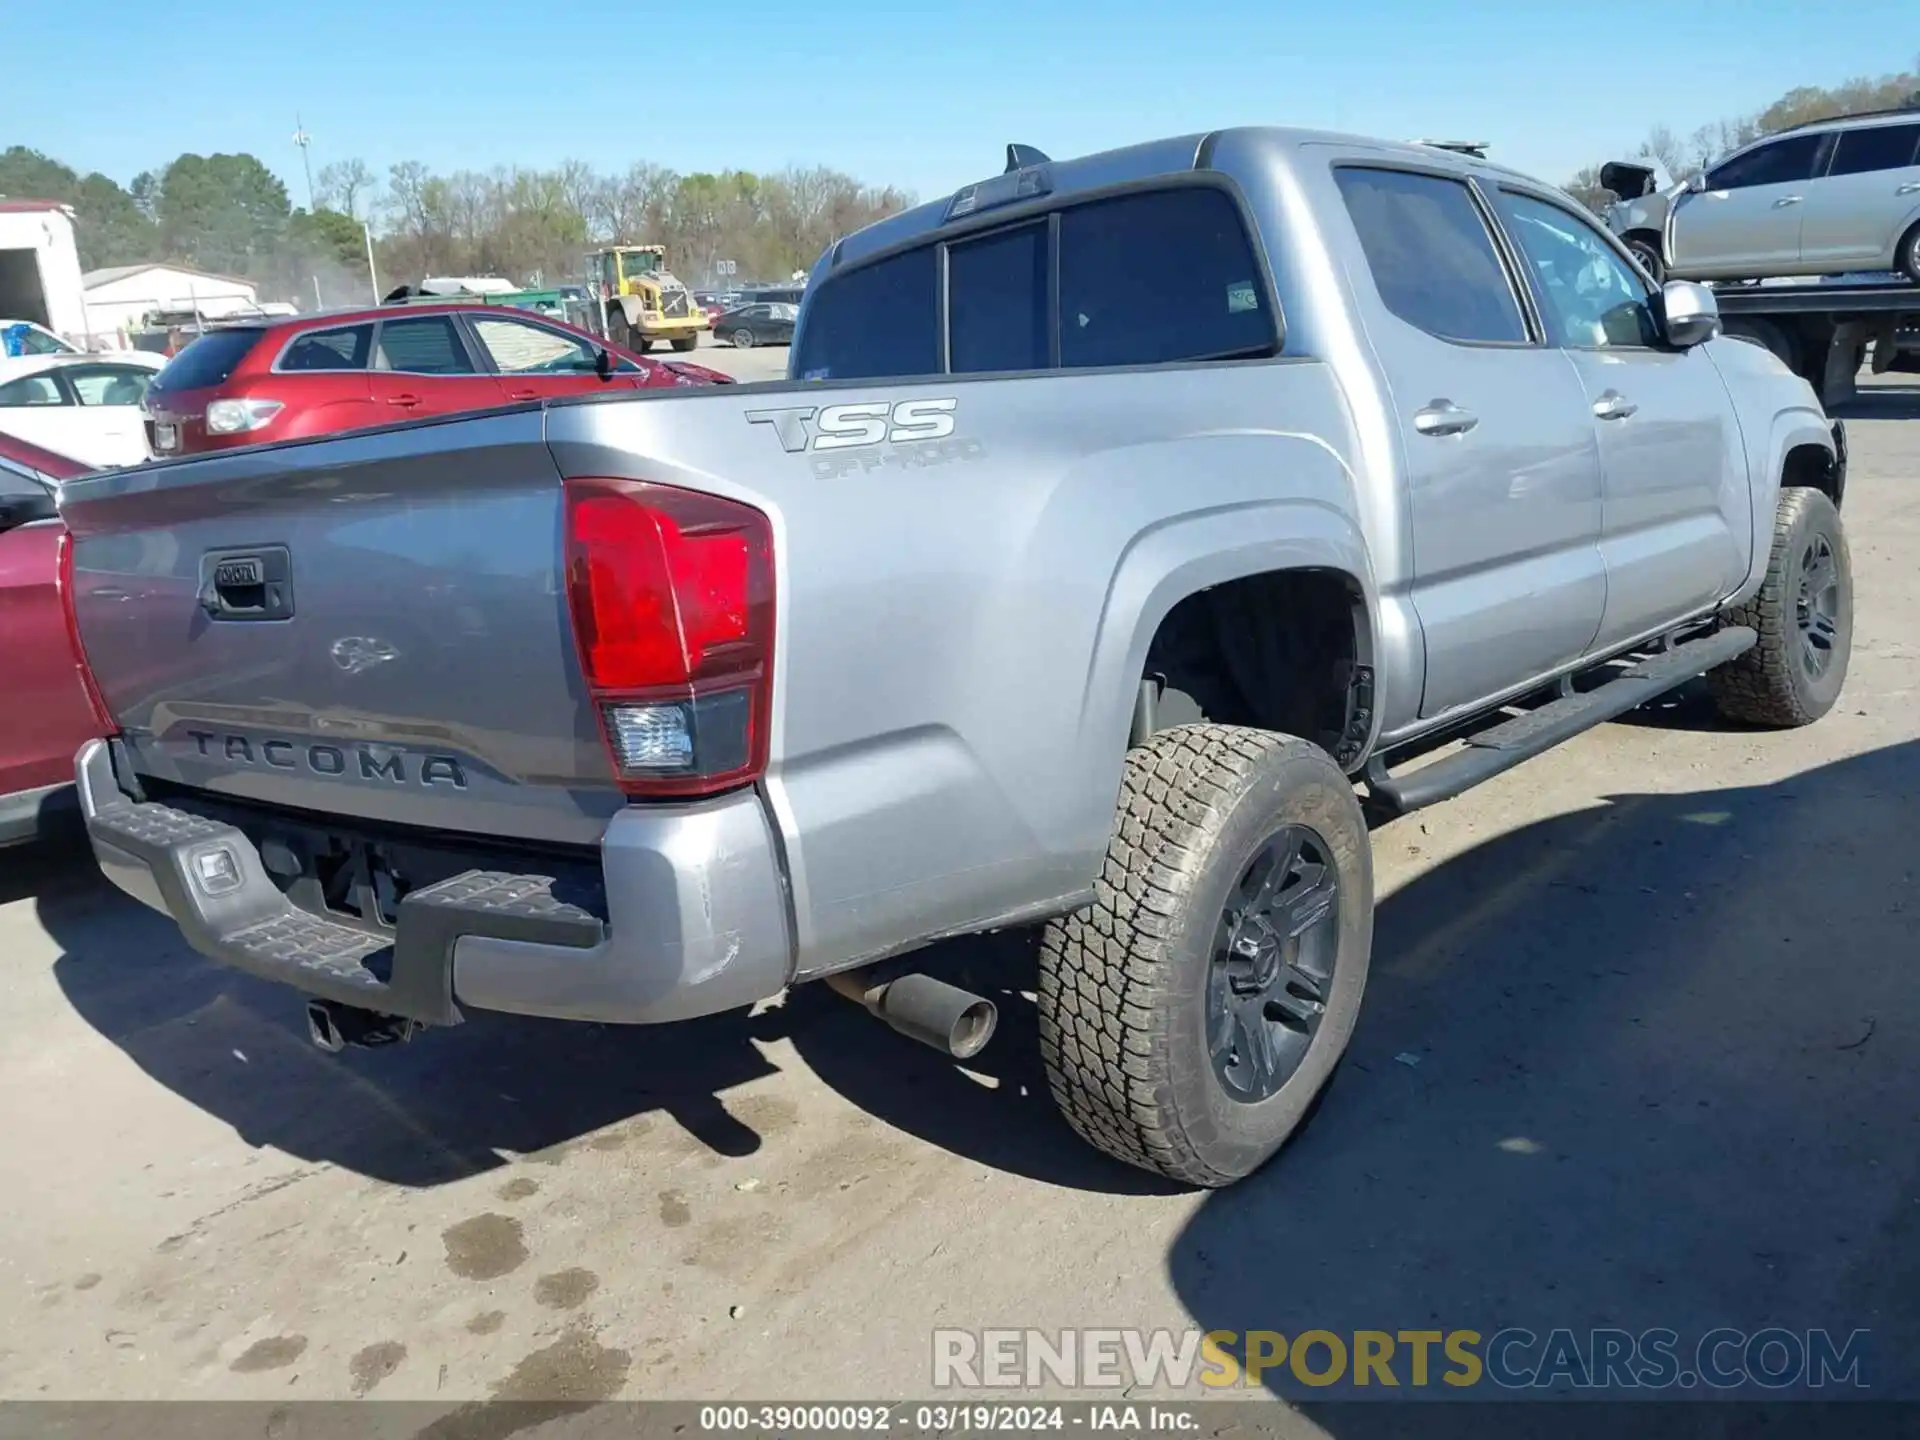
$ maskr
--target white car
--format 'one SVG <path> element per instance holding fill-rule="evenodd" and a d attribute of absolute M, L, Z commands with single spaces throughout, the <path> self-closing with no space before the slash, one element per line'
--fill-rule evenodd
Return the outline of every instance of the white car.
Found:
<path fill-rule="evenodd" d="M 157 370 L 165 364 L 165 355 L 135 350 L 88 352 L 36 322 L 14 318 L 0 317 L 0 358 L 15 358 L 54 355 L 76 356 L 102 352 L 111 358 Z"/>
<path fill-rule="evenodd" d="M 1619 161 L 1601 168 L 1601 184 L 1621 198 L 1607 214 L 1609 226 L 1626 241 L 1654 276 L 1710 280 L 1824 276 L 1856 271 L 1897 271 L 1920 283 L 1920 111 L 1905 109 L 1832 118 L 1783 130 L 1736 150 L 1687 183 L 1661 186 L 1652 167 Z"/>
<path fill-rule="evenodd" d="M 150 458 L 143 405 L 146 390 L 156 372 L 149 364 L 107 356 L 61 354 L 0 358 L 0 430 L 100 468 L 138 464 Z"/>

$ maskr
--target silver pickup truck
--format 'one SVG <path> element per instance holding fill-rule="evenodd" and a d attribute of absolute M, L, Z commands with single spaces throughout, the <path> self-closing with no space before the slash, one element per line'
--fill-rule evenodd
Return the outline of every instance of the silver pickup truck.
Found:
<path fill-rule="evenodd" d="M 1799 726 L 1835 704 L 1852 633 L 1843 432 L 1768 351 L 1719 338 L 1712 295 L 1683 281 L 1659 289 L 1562 193 L 1465 153 L 1316 133 L 1237 128 L 1059 162 L 1014 146 L 1005 172 L 836 242 L 812 273 L 786 382 L 563 401 L 146 466 L 76 482 L 63 492 L 75 626 L 115 734 L 78 755 L 79 789 L 99 864 L 122 889 L 172 916 L 201 953 L 305 993 L 320 1044 L 391 1042 L 478 1011 L 650 1024 L 745 1006 L 823 978 L 908 1034 L 965 1058 L 988 1038 L 994 1007 L 940 976 L 940 938 L 1035 924 L 1040 1041 L 1058 1105 L 1081 1135 L 1116 1157 L 1195 1185 L 1223 1185 L 1256 1169 L 1307 1117 L 1353 1033 L 1368 973 L 1373 903 L 1367 820 L 1430 805 L 1701 673 L 1735 721 Z"/>

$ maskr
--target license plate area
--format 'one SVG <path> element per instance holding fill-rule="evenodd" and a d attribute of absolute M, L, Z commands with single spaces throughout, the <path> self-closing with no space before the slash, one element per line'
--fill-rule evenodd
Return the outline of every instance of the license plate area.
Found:
<path fill-rule="evenodd" d="M 294 612 L 290 554 L 285 546 L 264 546 L 247 549 L 208 552 L 201 560 L 199 598 L 202 609 L 215 621 L 289 620 Z"/>

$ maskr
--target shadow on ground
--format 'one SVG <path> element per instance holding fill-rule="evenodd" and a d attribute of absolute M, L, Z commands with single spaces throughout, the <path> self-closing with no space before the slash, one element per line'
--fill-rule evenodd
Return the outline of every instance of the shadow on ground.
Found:
<path fill-rule="evenodd" d="M 728 1107 L 727 1093 L 776 1071 L 761 1042 L 790 1038 L 811 1067 L 856 1104 L 909 1134 L 1006 1170 L 1065 1186 L 1120 1194 L 1168 1188 L 1079 1144 L 1045 1094 L 1030 996 L 1031 940 L 1025 935 L 986 937 L 923 952 L 928 964 L 999 1000 L 1001 1037 L 963 1073 L 943 1056 L 899 1037 L 821 986 L 801 987 L 776 1008 L 659 1027 L 594 1026 L 474 1013 L 463 1026 L 428 1032 L 407 1045 L 327 1056 L 308 1044 L 302 1005 L 293 991 L 214 965 L 187 948 L 173 924 L 102 882 L 82 846 L 17 853 L 0 880 L 0 901 L 35 896 L 39 922 L 64 950 L 54 975 L 77 1013 L 159 1083 L 228 1124 L 247 1142 L 407 1186 L 437 1185 L 500 1166 L 512 1155 L 541 1154 L 637 1116 L 664 1113 L 716 1153 L 752 1155 L 765 1139 L 751 1126 L 752 1107 Z"/>
<path fill-rule="evenodd" d="M 1854 399 L 1832 407 L 1832 415 L 1845 420 L 1877 420 L 1920 419 L 1920 383 L 1904 375 L 1897 383 L 1875 383 L 1861 388 Z"/>
<path fill-rule="evenodd" d="M 1867 1330 L 1865 1379 L 1875 1395 L 1920 1391 L 1920 898 L 1914 816 L 1920 800 L 1920 743 L 1908 743 L 1820 767 L 1784 783 L 1673 796 L 1617 795 L 1595 808 L 1514 830 L 1422 875 L 1381 904 L 1370 992 L 1349 1060 L 1315 1123 L 1274 1165 L 1240 1186 L 1206 1198 L 1167 1259 L 1177 1293 L 1203 1330 L 1442 1330 L 1675 1329 L 1688 1345 L 1714 1327 Z M 1334 1435 L 1426 1433 L 1425 1423 L 1357 1402 L 1314 1415 Z M 1429 1393 L 1486 1399 L 1492 1386 L 1449 1391 L 1435 1363 Z M 1263 1378 L 1288 1396 L 1317 1395 L 1281 1369 Z"/>
<path fill-rule="evenodd" d="M 1914 1145 L 1920 1138 L 1920 985 L 1909 985 L 1915 847 L 1906 839 L 1920 778 L 1915 746 L 1823 767 L 1782 786 L 1675 797 L 1630 796 L 1500 837 L 1427 873 L 1381 904 L 1373 986 L 1352 1057 L 1320 1120 L 1268 1174 L 1208 1201 L 1170 1259 L 1177 1285 L 1197 1318 L 1219 1328 L 1496 1326 L 1500 1323 L 1730 1323 L 1764 1314 L 1802 1325 L 1843 1324 L 1917 1274 L 1899 1252 L 1920 1212 Z M 408 1186 L 441 1184 L 649 1113 L 666 1113 L 717 1152 L 751 1154 L 764 1139 L 728 1107 L 727 1092 L 772 1073 L 786 1037 L 811 1069 L 856 1105 L 928 1143 L 1048 1184 L 1124 1194 L 1162 1187 L 1080 1145 L 1051 1108 L 1034 1040 L 1028 936 L 1008 934 L 941 947 L 928 958 L 1002 1004 L 1001 1034 L 967 1072 L 887 1031 L 821 987 L 803 987 L 780 1008 L 660 1028 L 595 1027 L 484 1016 L 394 1049 L 328 1058 L 309 1047 L 295 996 L 199 959 L 170 925 L 95 880 L 82 862 L 47 863 L 15 873 L 64 953 L 54 973 L 77 1012 L 158 1081 L 259 1144 Z M 1670 719 L 1685 725 L 1699 701 L 1687 699 Z"/>

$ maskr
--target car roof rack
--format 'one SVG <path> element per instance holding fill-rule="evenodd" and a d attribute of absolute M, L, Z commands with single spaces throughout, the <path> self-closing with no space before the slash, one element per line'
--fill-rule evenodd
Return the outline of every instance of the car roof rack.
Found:
<path fill-rule="evenodd" d="M 1806 121 L 1774 131 L 1770 131 L 1764 138 L 1822 125 L 1838 124 L 1850 121 L 1905 116 L 1920 122 L 1920 105 L 1910 104 L 1900 106 L 1835 115 Z"/>
<path fill-rule="evenodd" d="M 1006 150 L 1006 164 L 1004 174 L 1035 165 L 1050 163 L 1050 157 L 1035 147 L 1014 143 L 1009 143 Z"/>
<path fill-rule="evenodd" d="M 1479 159 L 1485 159 L 1491 142 L 1474 142 L 1454 140 L 1439 140 L 1422 138 L 1409 142 L 1413 144 L 1446 150 Z"/>

